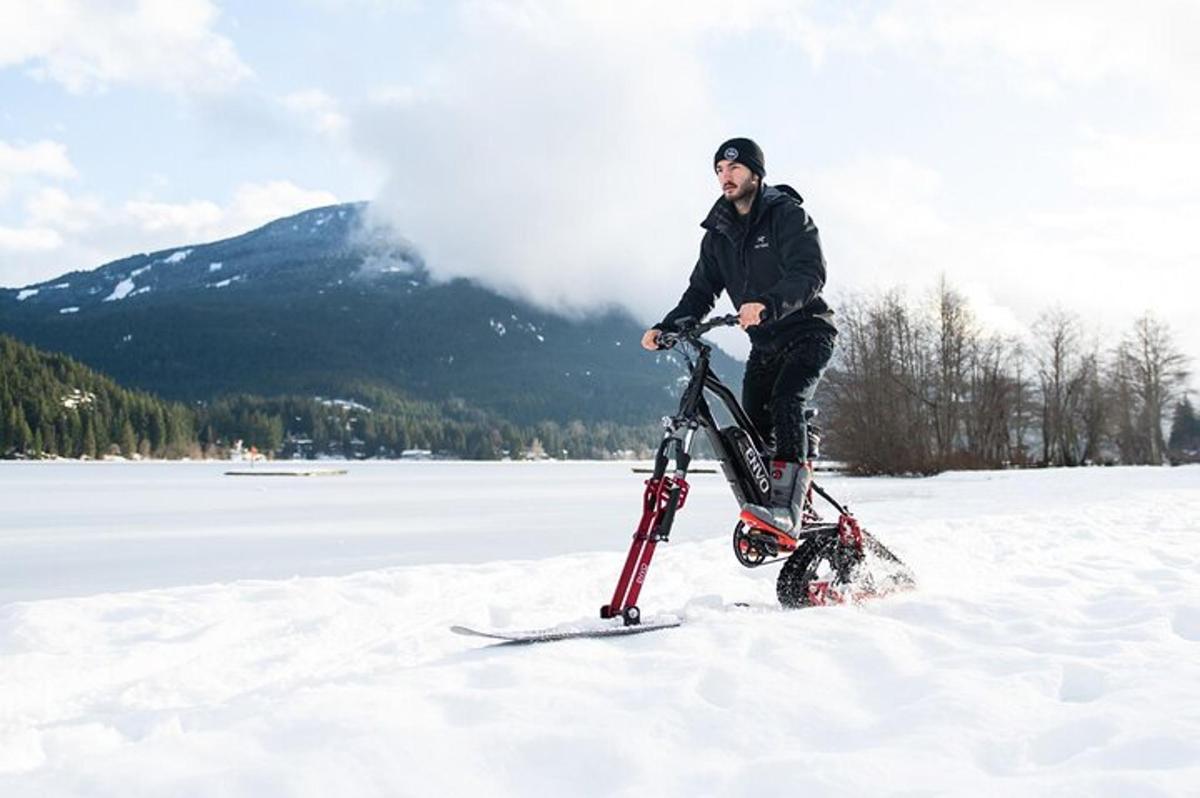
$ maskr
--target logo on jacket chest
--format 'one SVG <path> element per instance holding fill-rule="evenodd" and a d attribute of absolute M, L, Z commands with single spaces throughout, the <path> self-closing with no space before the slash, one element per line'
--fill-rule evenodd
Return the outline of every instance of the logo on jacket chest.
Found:
<path fill-rule="evenodd" d="M 753 249 L 757 250 L 770 248 L 767 235 L 760 235 L 755 238 Z"/>

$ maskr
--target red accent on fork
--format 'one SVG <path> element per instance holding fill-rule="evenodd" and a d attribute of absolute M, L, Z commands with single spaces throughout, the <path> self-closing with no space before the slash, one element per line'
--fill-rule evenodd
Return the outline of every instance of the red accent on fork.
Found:
<path fill-rule="evenodd" d="M 607 618 L 620 616 L 630 607 L 635 606 L 648 571 L 649 565 L 658 541 L 657 537 L 663 514 L 668 507 L 673 489 L 678 488 L 678 500 L 675 510 L 683 509 L 688 491 L 687 480 L 665 476 L 660 479 L 647 480 L 643 500 L 643 512 L 611 601 L 601 609 L 601 616 Z"/>

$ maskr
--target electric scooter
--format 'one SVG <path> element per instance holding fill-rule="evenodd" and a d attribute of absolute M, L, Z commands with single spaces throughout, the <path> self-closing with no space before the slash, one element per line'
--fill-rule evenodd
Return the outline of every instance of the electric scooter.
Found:
<path fill-rule="evenodd" d="M 771 453 L 734 394 L 710 368 L 711 345 L 701 337 L 717 327 L 738 325 L 737 315 L 725 315 L 700 323 L 682 323 L 676 330 L 659 333 L 660 348 L 681 352 L 690 376 L 675 415 L 663 418 L 664 434 L 656 452 L 652 476 L 645 482 L 642 516 L 610 602 L 599 609 L 601 618 L 622 618 L 626 627 L 640 624 L 641 613 L 637 603 L 657 544 L 668 541 L 676 513 L 685 506 L 689 489 L 687 478 L 696 434 L 703 430 L 740 507 L 769 504 L 771 483 L 768 467 Z M 776 584 L 777 600 L 786 609 L 855 601 L 914 586 L 913 574 L 895 555 L 864 530 L 848 508 L 833 498 L 811 478 L 820 443 L 819 429 L 808 424 L 808 485 L 801 523 L 791 534 L 775 528 L 743 509 L 731 537 L 735 559 L 748 569 L 783 562 Z M 708 400 L 711 395 L 724 406 L 732 422 L 721 427 Z M 817 511 L 813 498 L 821 498 L 836 514 L 835 520 L 825 520 Z M 806 411 L 806 422 L 816 416 L 815 409 Z"/>

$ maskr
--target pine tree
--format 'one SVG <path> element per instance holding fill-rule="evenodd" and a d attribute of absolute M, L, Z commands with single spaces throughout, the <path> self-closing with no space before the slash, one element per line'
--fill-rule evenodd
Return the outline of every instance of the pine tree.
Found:
<path fill-rule="evenodd" d="M 83 430 L 81 446 L 81 456 L 93 459 L 97 459 L 97 445 L 94 426 L 90 415 L 85 415 L 83 421 Z"/>
<path fill-rule="evenodd" d="M 132 458 L 137 452 L 137 437 L 131 424 L 128 418 L 123 420 L 117 439 L 117 443 L 123 456 L 127 458 Z"/>
<path fill-rule="evenodd" d="M 1200 461 L 1200 419 L 1197 415 L 1189 397 L 1185 395 L 1175 406 L 1173 415 L 1171 432 L 1168 444 L 1173 462 L 1193 462 Z"/>

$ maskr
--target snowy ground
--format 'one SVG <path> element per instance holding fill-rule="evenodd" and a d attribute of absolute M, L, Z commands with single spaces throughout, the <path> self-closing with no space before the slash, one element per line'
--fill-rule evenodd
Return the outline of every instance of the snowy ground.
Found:
<path fill-rule="evenodd" d="M 734 507 L 721 477 L 697 475 L 674 539 L 657 554 L 641 603 L 645 611 L 682 615 L 684 627 L 630 638 L 571 641 L 527 648 L 491 648 L 446 631 L 454 623 L 523 628 L 591 617 L 608 597 L 639 511 L 640 481 L 625 464 L 349 464 L 347 476 L 309 479 L 223 477 L 224 464 L 0 464 L 0 795 L 207 796 L 642 795 L 1004 795 L 1107 796 L 1200 794 L 1200 467 L 956 474 L 923 480 L 825 480 L 876 534 L 914 567 L 921 589 L 861 607 L 780 612 L 773 605 L 773 569 L 743 570 L 728 549 Z"/>

